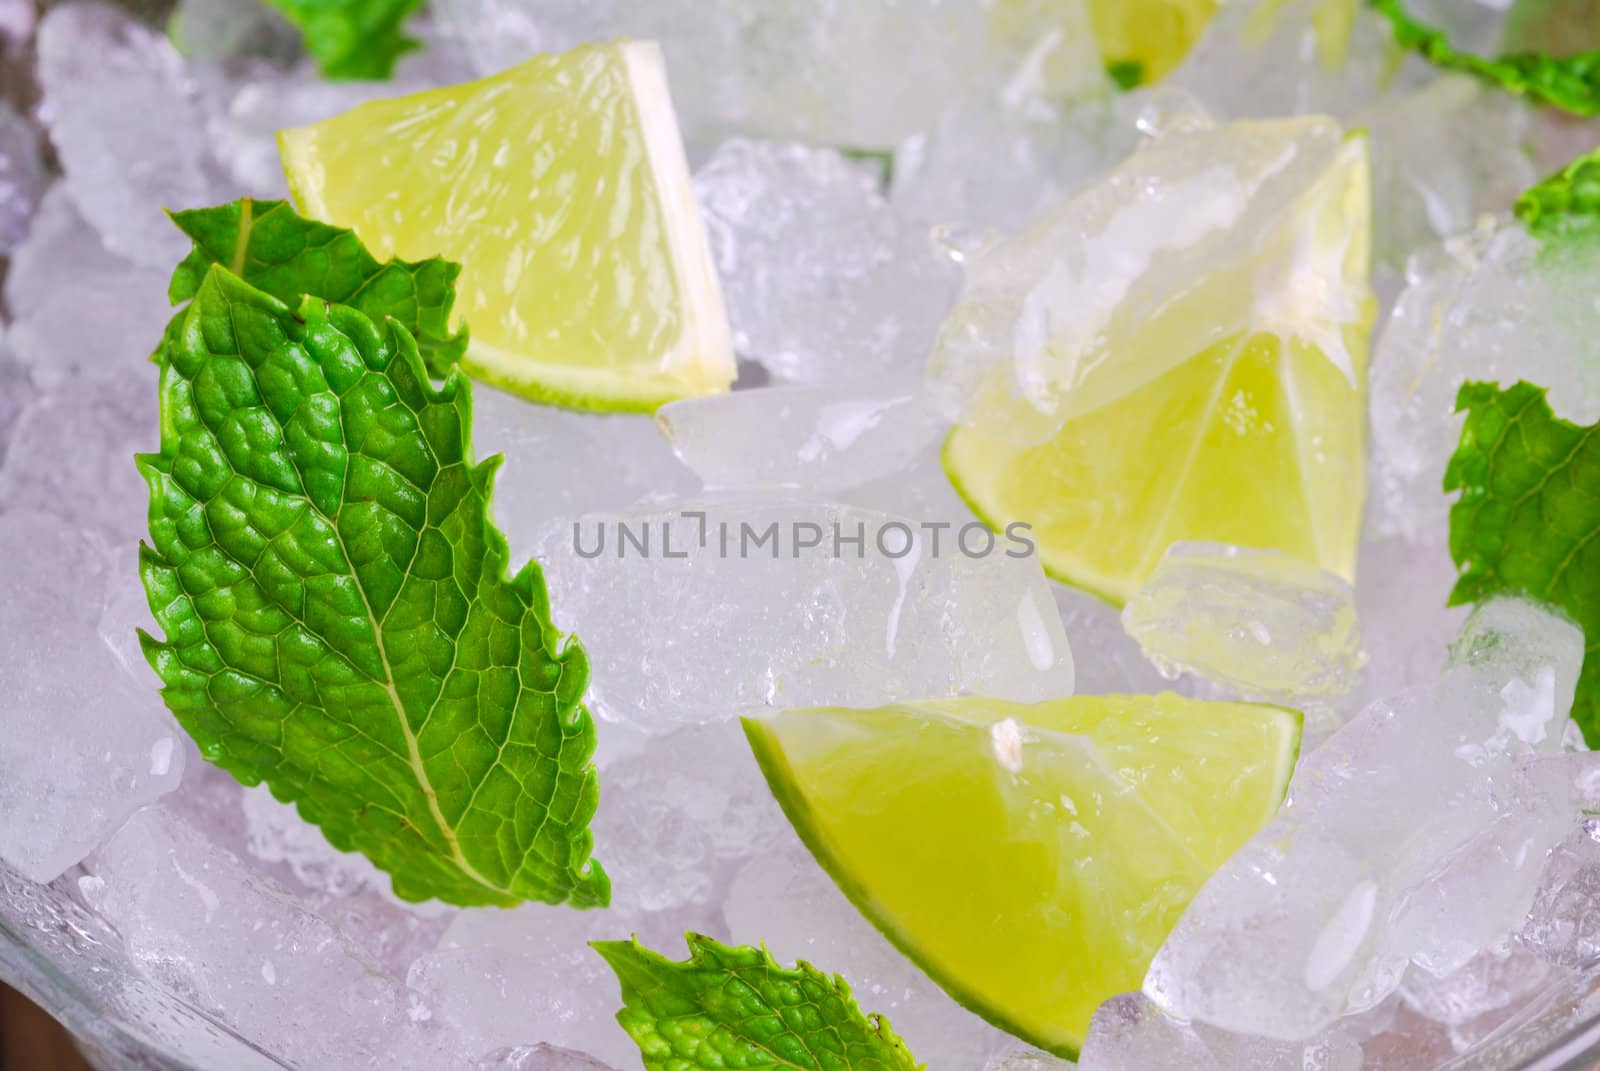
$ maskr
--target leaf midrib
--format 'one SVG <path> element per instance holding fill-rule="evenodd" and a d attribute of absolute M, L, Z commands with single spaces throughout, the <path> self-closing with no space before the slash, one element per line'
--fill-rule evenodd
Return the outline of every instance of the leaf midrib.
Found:
<path fill-rule="evenodd" d="M 444 815 L 421 755 L 419 742 L 408 721 L 404 704 L 397 690 L 393 665 L 388 655 L 381 625 L 358 573 L 355 569 L 339 523 L 343 508 L 331 517 L 323 513 L 306 489 L 302 474 L 294 468 L 301 499 L 330 525 L 334 540 L 362 601 L 363 609 L 372 632 L 383 671 L 383 680 L 375 681 L 385 689 L 407 748 L 407 760 L 428 807 L 429 813 L 449 849 L 450 859 L 457 869 L 473 882 L 501 896 L 512 896 L 511 890 L 492 882 L 466 859 L 454 829 Z M 253 223 L 253 203 L 246 198 L 241 209 L 240 237 L 236 246 L 235 261 L 243 257 Z M 228 305 L 230 330 L 236 350 L 242 355 L 243 350 L 231 301 Z M 346 503 L 350 466 L 346 463 L 341 479 L 340 503 Z M 331 642 L 324 640 L 328 647 L 353 666 L 353 662 Z M 442 464 L 424 435 L 423 440 L 437 466 Z M 249 368 L 258 393 L 261 387 L 254 368 Z M 340 399 L 341 418 L 344 402 Z"/>

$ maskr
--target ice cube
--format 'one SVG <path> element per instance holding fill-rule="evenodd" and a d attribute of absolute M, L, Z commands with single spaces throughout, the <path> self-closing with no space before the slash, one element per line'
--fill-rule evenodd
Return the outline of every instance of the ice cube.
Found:
<path fill-rule="evenodd" d="M 103 533 L 110 543 L 131 550 L 146 527 L 148 490 L 134 463 L 135 452 L 154 449 L 158 435 L 156 368 L 140 362 L 121 373 L 66 381 L 32 401 L 21 413 L 0 466 L 0 509 L 34 509 L 52 513 L 84 529 Z"/>
<path fill-rule="evenodd" d="M 1600 962 L 1600 830 L 1592 820 L 1552 851 L 1538 894 L 1528 919 L 1518 937 L 1521 943 L 1547 961 L 1560 966 L 1585 970 Z"/>
<path fill-rule="evenodd" d="M 1017 1042 L 993 1056 L 985 1066 L 983 1071 L 1072 1071 L 1074 1064 L 1042 1052 Z"/>
<path fill-rule="evenodd" d="M 1436 679 L 1468 614 L 1468 608 L 1449 606 L 1449 596 L 1458 576 L 1441 528 L 1425 542 L 1413 543 L 1397 537 L 1365 539 L 1361 546 L 1357 577 L 1357 607 L 1369 660 L 1362 688 L 1351 699 L 1351 713 L 1371 702 Z"/>
<path fill-rule="evenodd" d="M 624 916 L 614 910 L 578 911 L 562 906 L 527 905 L 513 910 L 465 911 L 458 914 L 434 952 L 416 961 L 408 975 L 409 984 L 433 1011 L 438 1020 L 460 1034 L 464 1053 L 487 1056 L 501 1049 L 546 1044 L 591 1054 L 605 1064 L 624 1069 L 639 1065 L 639 1049 L 614 1019 L 621 1005 L 617 978 L 589 944 L 593 940 L 626 940 L 633 933 L 648 945 L 670 952 L 681 947 L 682 927 Z"/>
<path fill-rule="evenodd" d="M 1363 661 L 1354 592 L 1345 581 L 1281 552 L 1209 544 L 1181 543 L 1171 546 L 1151 578 L 1124 607 L 1122 622 L 1154 664 L 1170 672 L 1187 670 L 1227 685 L 1248 698 L 1289 703 L 1305 699 L 1335 699 L 1356 687 Z"/>
<path fill-rule="evenodd" d="M 497 476 L 493 504 L 496 523 L 507 533 L 515 562 L 527 559 L 535 538 L 553 517 L 568 517 L 595 512 L 624 510 L 650 498 L 671 499 L 695 491 L 696 479 L 676 458 L 660 428 L 650 417 L 629 415 L 595 415 L 539 405 L 474 383 L 473 448 L 479 459 L 498 453 L 506 458 Z"/>
<path fill-rule="evenodd" d="M 1482 1020 L 1526 998 L 1548 984 L 1554 967 L 1520 946 L 1508 942 L 1485 950 L 1461 967 L 1441 977 L 1415 965 L 1406 974 L 1399 990 L 1409 1005 L 1430 1019 L 1448 1026 L 1459 1039 L 1458 1048 L 1464 1049 L 1474 1041 L 1473 1021 Z"/>
<path fill-rule="evenodd" d="M 954 268 L 930 245 L 924 228 L 904 226 L 875 188 L 871 174 L 835 151 L 785 143 L 738 140 L 725 143 L 695 177 L 696 193 L 705 216 L 739 355 L 759 361 L 781 380 L 812 384 L 861 384 L 891 373 L 913 372 L 925 358 L 954 290 Z"/>
<path fill-rule="evenodd" d="M 295 1066 L 338 1067 L 382 1066 L 421 1069 L 448 1065 L 454 1059 L 453 1040 L 399 980 L 388 975 L 343 933 L 275 882 L 259 874 L 168 809 L 159 806 L 138 813 L 85 866 L 96 882 L 84 889 L 94 908 L 115 926 L 141 969 L 247 1038 Z"/>
<path fill-rule="evenodd" d="M 28 232 L 35 209 L 48 181 L 36 134 L 32 126 L 9 105 L 0 104 L 0 255 L 8 254 L 22 243 Z"/>
<path fill-rule="evenodd" d="M 1094 1016 L 1078 1064 L 1079 1071 L 1148 1071 L 1153 1068 L 1182 1068 L 1186 1071 L 1360 1071 L 1364 1064 L 1359 1040 L 1367 1030 L 1358 1020 L 1311 1041 L 1287 1042 L 1229 1033 L 1206 1026 L 1173 1019 L 1140 994 L 1125 994 L 1105 1002 Z"/>
<path fill-rule="evenodd" d="M 1013 232 L 1021 229 L 1059 196 L 1113 168 L 1132 152 L 1140 139 L 1137 119 L 1147 102 L 1147 95 L 1121 96 L 1092 92 L 1070 101 L 1011 101 L 1004 92 L 964 96 L 941 114 L 930 129 L 901 143 L 894 153 L 891 201 L 901 216 L 933 225 L 959 225 Z M 959 246 L 951 254 L 960 259 L 964 251 Z"/>
<path fill-rule="evenodd" d="M 248 829 L 250 854 L 263 862 L 287 864 L 302 887 L 324 891 L 333 896 L 341 896 L 364 889 L 388 891 L 390 879 L 360 854 L 339 851 L 332 847 L 317 828 L 301 819 L 292 805 L 279 802 L 264 784 L 242 792 L 242 807 Z"/>
<path fill-rule="evenodd" d="M 1408 55 L 1397 61 L 1386 21 L 1365 7 L 1347 6 L 1334 15 L 1324 0 L 1244 0 L 1224 5 L 1182 65 L 1163 84 L 1192 93 L 1213 113 L 1226 118 L 1273 118 L 1299 114 L 1326 114 L 1347 120 L 1377 102 L 1380 97 L 1414 87 L 1430 78 L 1433 71 L 1423 61 Z"/>
<path fill-rule="evenodd" d="M 104 549 L 73 524 L 29 509 L 7 508 L 0 516 L 0 628 L 9 639 L 0 654 L 0 704 L 4 705 L 6 732 L 0 742 L 0 857 L 35 881 L 49 881 L 93 851 L 130 813 L 176 788 L 184 765 L 175 725 L 146 681 L 130 676 L 96 633 L 107 579 Z"/>
<path fill-rule="evenodd" d="M 1467 381 L 1489 381 L 1508 387 L 1523 378 L 1548 389 L 1549 402 L 1560 417 L 1586 424 L 1600 417 L 1600 364 L 1592 359 L 1593 340 L 1600 332 L 1600 304 L 1593 300 L 1592 281 L 1600 270 L 1600 243 L 1545 245 L 1518 224 L 1499 222 L 1417 255 L 1407 270 L 1408 283 L 1381 335 L 1373 360 L 1371 416 L 1378 485 L 1379 526 L 1384 532 L 1431 539 L 1448 530 L 1449 497 L 1441 492 L 1446 464 L 1459 443 L 1463 417 L 1454 410 L 1459 388 Z"/>
<path fill-rule="evenodd" d="M 1026 65 L 1030 52 L 1017 49 L 1016 38 L 1037 41 L 1083 17 L 1075 12 L 1063 18 L 1060 4 L 1012 34 L 992 36 L 986 5 L 935 0 L 784 0 L 752 6 L 740 0 L 565 0 L 450 0 L 433 5 L 446 33 L 460 40 L 484 75 L 540 52 L 566 49 L 583 42 L 627 37 L 659 40 L 665 50 L 679 120 L 690 140 L 704 143 L 739 134 L 884 150 L 919 130 L 966 89 L 989 80 L 1009 78 Z"/>
<path fill-rule="evenodd" d="M 529 1047 L 525 1046 L 500 1050 L 474 1065 L 472 1071 L 613 1071 L 609 1066 L 586 1054 L 541 1044 Z"/>
<path fill-rule="evenodd" d="M 170 40 L 112 7 L 90 0 L 75 0 L 51 7 L 39 26 L 39 75 L 44 94 L 42 112 L 65 171 L 68 188 L 84 217 L 101 233 L 110 249 L 134 262 L 167 271 L 187 253 L 188 241 L 161 212 L 207 205 L 221 199 L 208 152 L 204 111 L 195 86 Z"/>
<path fill-rule="evenodd" d="M 657 419 L 680 460 L 697 474 L 707 489 L 778 487 L 803 488 L 817 493 L 844 490 L 898 475 L 922 453 L 933 449 L 944 426 L 915 385 L 891 383 L 855 392 L 799 387 L 747 390 L 673 403 L 658 410 Z"/>
<path fill-rule="evenodd" d="M 1540 177 L 1526 151 L 1530 110 L 1524 102 L 1491 86 L 1463 76 L 1444 76 L 1414 92 L 1386 100 L 1353 121 L 1367 131 L 1372 145 L 1375 260 L 1379 267 L 1397 272 L 1403 270 L 1408 257 L 1419 249 L 1470 230 L 1483 214 L 1501 212 Z"/>
<path fill-rule="evenodd" d="M 757 856 L 740 872 L 728 894 L 725 913 L 735 943 L 764 944 L 782 965 L 804 960 L 829 973 L 843 976 L 863 1012 L 883 1014 L 914 1055 L 953 1068 L 978 1068 L 1009 1044 L 1006 1036 L 960 1006 L 908 960 L 862 916 L 790 832 L 786 846 Z"/>
<path fill-rule="evenodd" d="M 669 511 L 590 516 L 551 524 L 538 546 L 558 627 L 577 633 L 594 667 L 587 702 L 601 717 L 657 732 L 768 708 L 801 705 L 874 705 L 898 698 L 944 696 L 965 691 L 1023 701 L 1065 696 L 1072 691 L 1072 658 L 1037 561 L 977 522 L 958 530 L 852 507 L 773 496 L 710 501 Z"/>
<path fill-rule="evenodd" d="M 716 909 L 736 866 L 790 837 L 789 824 L 772 797 L 738 722 L 687 727 L 647 741 L 639 752 L 607 764 L 603 772 L 600 805 L 592 825 L 597 853 L 611 875 L 614 906 L 629 911 L 660 911 L 679 908 Z"/>
<path fill-rule="evenodd" d="M 15 357 L 42 389 L 80 374 L 132 374 L 148 367 L 147 358 L 156 348 L 172 312 L 166 294 L 171 261 L 163 272 L 135 266 L 108 251 L 78 214 L 64 184 L 58 183 L 45 194 L 28 237 L 15 252 L 5 283 L 6 301 L 15 318 L 9 329 L 8 342 Z"/>
<path fill-rule="evenodd" d="M 1479 608 L 1464 628 L 1452 665 L 1437 681 L 1372 706 L 1300 762 L 1288 801 L 1278 817 L 1218 872 L 1199 893 L 1150 967 L 1144 992 L 1172 1014 L 1231 1030 L 1290 1041 L 1312 1037 L 1346 1013 L 1375 1006 L 1395 990 L 1411 960 L 1440 975 L 1454 971 L 1519 928 L 1532 903 L 1545 854 L 1574 828 L 1582 798 L 1578 785 L 1584 757 L 1560 753 L 1583 641 L 1576 628 L 1525 603 L 1498 599 Z"/>

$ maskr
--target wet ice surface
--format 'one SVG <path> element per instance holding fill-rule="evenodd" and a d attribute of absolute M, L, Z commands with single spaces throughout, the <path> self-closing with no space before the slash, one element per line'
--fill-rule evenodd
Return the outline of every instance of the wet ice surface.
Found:
<path fill-rule="evenodd" d="M 799 144 L 737 140 L 724 144 L 694 178 L 727 303 L 737 353 L 762 363 L 780 380 L 836 386 L 896 373 L 915 375 L 953 296 L 956 272 L 933 248 L 925 228 L 904 223 L 878 191 L 872 165 L 852 162 L 833 150 L 811 149 Z"/>
<path fill-rule="evenodd" d="M 919 518 L 773 495 L 686 502 L 675 510 L 593 515 L 552 523 L 538 545 L 558 626 L 581 637 L 594 670 L 587 703 L 601 718 L 654 732 L 784 706 L 877 705 L 898 696 L 935 697 L 969 692 L 1031 702 L 1072 692 L 1073 660 L 1039 565 L 980 525 L 923 529 Z"/>
<path fill-rule="evenodd" d="M 1409 962 L 1438 975 L 1451 973 L 1519 928 L 1533 903 L 1547 852 L 1571 833 L 1583 801 L 1582 778 L 1593 771 L 1587 755 L 1562 753 L 1567 717 L 1582 650 L 1582 635 L 1572 626 L 1525 603 L 1499 599 L 1479 609 L 1465 627 L 1450 668 L 1435 681 L 1371 706 L 1300 763 L 1288 802 L 1278 817 L 1204 887 L 1150 968 L 1144 991 L 1168 1012 L 1227 1029 L 1289 1041 L 1313 1037 L 1345 1014 L 1373 1007 L 1395 990 Z"/>
<path fill-rule="evenodd" d="M 1279 552 L 1206 544 L 1175 544 L 1165 555 L 1153 576 L 1125 607 L 1122 620 L 1126 631 L 1138 640 L 1146 656 L 1168 674 L 1188 670 L 1224 683 L 1248 698 L 1297 704 L 1340 697 L 1356 687 L 1365 658 L 1362 654 L 1354 591 L 1342 580 Z"/>
<path fill-rule="evenodd" d="M 1407 59 L 1392 70 L 1382 29 L 1361 8 L 1342 47 L 1305 1 L 1283 4 L 1263 33 L 1247 32 L 1250 4 L 1234 4 L 1165 87 L 1111 94 L 1077 4 L 1013 5 L 1009 32 L 946 0 L 791 0 L 764 6 L 621 0 L 436 0 L 428 48 L 407 58 L 390 85 L 322 83 L 279 21 L 242 0 L 183 0 L 174 38 L 94 3 L 56 4 L 39 31 L 41 115 L 0 113 L 0 251 L 10 250 L 0 368 L 0 670 L 0 898 L 11 912 L 45 896 L 88 903 L 115 927 L 96 938 L 134 963 L 111 1007 L 201 1066 L 279 1067 L 238 1050 L 237 1033 L 299 1067 L 577 1071 L 638 1067 L 639 1052 L 615 1024 L 617 983 L 585 942 L 632 935 L 675 957 L 690 927 L 838 971 L 937 1071 L 1058 1071 L 1067 1065 L 1018 1045 L 957 1006 L 866 923 L 797 843 L 743 742 L 735 715 L 779 702 L 859 702 L 977 690 L 1029 698 L 1170 689 L 1205 697 L 1320 689 L 1350 728 L 1307 756 L 1290 813 L 1305 843 L 1271 865 L 1304 895 L 1263 899 L 1253 846 L 1208 888 L 1155 975 L 1162 999 L 1202 1019 L 1299 1038 L 1268 1040 L 1168 1018 L 1144 995 L 1117 997 L 1098 1016 L 1081 1066 L 1095 1070 L 1416 1071 L 1472 1048 L 1600 962 L 1600 847 L 1582 828 L 1557 707 L 1571 669 L 1557 658 L 1445 670 L 1467 609 L 1450 609 L 1442 469 L 1460 428 L 1451 403 L 1464 378 L 1528 376 L 1573 420 L 1600 415 L 1592 255 L 1547 256 L 1503 213 L 1528 181 L 1600 142 L 1595 124 L 1564 120 Z M 677 404 L 652 417 L 575 415 L 476 389 L 475 452 L 505 454 L 494 505 L 517 559 L 545 557 L 559 625 L 577 630 L 594 657 L 603 793 L 593 829 L 616 890 L 611 909 L 464 912 L 398 903 L 370 864 L 332 849 L 288 807 L 203 765 L 161 707 L 133 634 L 150 619 L 131 566 L 146 496 L 129 456 L 154 446 L 154 369 L 145 360 L 168 317 L 167 276 L 185 245 L 158 210 L 286 191 L 272 135 L 363 102 L 518 62 L 535 49 L 622 34 L 662 37 L 742 358 L 782 386 Z M 1374 521 L 1353 593 L 1366 665 L 1350 650 L 1349 593 L 1313 583 L 1242 610 L 1236 584 L 1170 576 L 1172 600 L 1134 629 L 1179 679 L 1166 679 L 1110 606 L 1001 556 L 827 561 L 586 561 L 552 550 L 556 517 L 664 518 L 699 503 L 722 519 L 899 518 L 941 524 L 945 544 L 974 520 L 944 478 L 920 375 L 951 298 L 953 263 L 980 264 L 1151 139 L 1220 119 L 1315 111 L 1372 138 L 1378 271 L 1392 277 L 1417 252 L 1373 362 Z M 1173 185 L 1113 248 L 1147 252 L 1153 301 L 1235 250 L 1167 250 L 1210 158 L 1169 141 L 1150 176 Z M 1045 263 L 1094 227 L 1078 218 L 1002 264 L 987 300 L 1049 302 Z M 1416 8 L 1489 50 L 1501 18 L 1488 5 L 1434 2 Z M 1015 360 L 1014 340 L 976 312 L 961 357 L 984 369 Z M 1293 145 L 1313 171 L 1339 138 L 1327 122 Z M 1180 642 L 1202 621 L 1235 643 L 1201 658 Z M 8 50 L 32 32 L 32 9 L 0 3 Z M 1418 852 L 1401 852 L 1395 811 L 1425 829 Z M 49 915 L 36 940 L 101 924 Z M 1238 947 L 1256 970 L 1217 975 Z M 44 134 L 66 178 L 47 176 Z M 167 991 L 200 1011 L 175 1018 Z"/>
<path fill-rule="evenodd" d="M 102 232 L 108 246 L 119 254 L 158 269 L 168 269 L 187 252 L 187 242 L 161 214 L 164 207 L 179 208 L 212 203 L 216 189 L 199 92 L 170 41 L 107 5 L 80 0 L 54 7 L 39 26 L 39 72 L 45 95 L 44 116 L 68 177 L 68 184 L 79 210 Z"/>

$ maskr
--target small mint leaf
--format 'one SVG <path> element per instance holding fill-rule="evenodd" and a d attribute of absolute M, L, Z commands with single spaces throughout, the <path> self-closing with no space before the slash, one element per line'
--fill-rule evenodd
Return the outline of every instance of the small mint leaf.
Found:
<path fill-rule="evenodd" d="M 619 977 L 624 1007 L 617 1020 L 640 1047 L 646 1071 L 794 1068 L 806 1071 L 918 1071 L 919 1066 L 883 1017 L 862 1014 L 843 978 L 828 975 L 802 961 L 793 969 L 782 968 L 765 949 L 725 946 L 707 937 L 691 934 L 686 937 L 691 959 L 676 963 L 634 942 L 599 942 L 593 946 Z"/>
<path fill-rule="evenodd" d="M 150 491 L 150 546 L 141 546 L 141 576 L 163 641 L 140 633 L 144 652 L 164 684 L 163 698 L 206 757 L 247 784 L 266 783 L 341 850 L 358 850 L 391 875 L 397 896 L 472 906 L 541 901 L 586 907 L 607 903 L 609 880 L 594 860 L 588 824 L 596 808 L 595 727 L 581 701 L 588 679 L 588 658 L 553 627 L 541 571 L 533 563 L 508 576 L 508 542 L 490 520 L 490 498 L 497 459 L 475 464 L 470 454 L 471 386 L 458 372 L 434 387 L 405 328 L 396 319 L 381 328 L 359 310 L 307 296 L 297 311 L 217 265 L 210 267 L 166 337 L 160 387 L 161 451 L 138 459 Z"/>
<path fill-rule="evenodd" d="M 1581 232 L 1592 233 L 1600 230 L 1600 148 L 1577 159 L 1558 172 L 1527 190 L 1517 202 L 1516 215 L 1535 236 L 1546 239 L 1559 238 Z"/>

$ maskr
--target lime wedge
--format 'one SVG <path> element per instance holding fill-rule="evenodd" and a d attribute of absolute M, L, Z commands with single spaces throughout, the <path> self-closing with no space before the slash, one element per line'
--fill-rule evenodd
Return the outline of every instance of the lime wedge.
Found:
<path fill-rule="evenodd" d="M 1131 64 L 1140 71 L 1143 85 L 1158 81 L 1179 65 L 1216 13 L 1219 0 L 1090 0 L 1089 7 L 1100 52 L 1108 65 Z"/>
<path fill-rule="evenodd" d="M 1339 139 L 1326 119 L 1297 119 L 1282 123 L 1242 124 L 1195 136 L 1196 143 L 1238 145 L 1240 160 L 1263 160 L 1257 194 L 1217 163 L 1218 179 L 1194 178 L 1196 194 L 1235 190 L 1233 207 L 1196 227 L 1197 242 L 1178 249 L 1180 227 L 1223 202 L 1130 202 L 1108 217 L 1099 205 L 1124 195 L 1147 169 L 1186 167 L 1184 143 L 1143 153 L 1081 203 L 1109 219 L 1079 259 L 1107 269 L 1080 284 L 1047 275 L 1025 298 L 1032 322 L 1056 333 L 1034 332 L 1024 373 L 1034 397 L 1013 388 L 1012 367 L 992 371 L 947 441 L 943 460 L 950 479 L 978 515 L 996 528 L 1029 523 L 1047 572 L 1120 605 L 1143 585 L 1173 542 L 1201 541 L 1280 550 L 1353 581 L 1365 489 L 1364 404 L 1369 336 L 1375 312 L 1369 281 L 1370 181 L 1365 138 Z M 1173 250 L 1153 246 L 1142 277 L 1113 274 L 1141 261 L 1140 243 L 1174 242 Z M 1156 196 L 1178 197 L 1178 182 L 1150 178 Z"/>
<path fill-rule="evenodd" d="M 643 42 L 581 47 L 565 54 L 540 56 L 484 80 L 366 104 L 311 126 L 279 133 L 280 150 L 295 200 L 307 215 L 354 230 L 378 258 L 442 256 L 462 263 L 455 315 L 470 324 L 471 341 L 463 363 L 473 376 L 532 399 L 600 410 L 651 410 L 668 401 L 725 391 L 736 376 L 730 330 L 673 112 L 659 47 Z"/>
<path fill-rule="evenodd" d="M 1212 872 L 1275 815 L 1299 752 L 1301 716 L 1275 707 L 1189 700 L 1169 695 L 1079 697 L 1031 706 L 973 697 L 862 710 L 830 708 L 788 711 L 744 725 L 772 790 L 808 847 L 860 910 L 954 998 L 1003 1029 L 1053 1053 L 1073 1058 L 1098 1004 L 1115 994 L 1138 989 L 1147 967 L 1189 901 Z"/>

